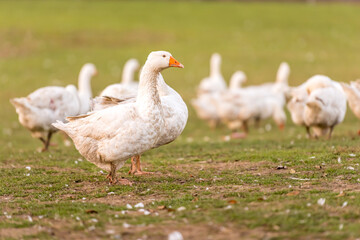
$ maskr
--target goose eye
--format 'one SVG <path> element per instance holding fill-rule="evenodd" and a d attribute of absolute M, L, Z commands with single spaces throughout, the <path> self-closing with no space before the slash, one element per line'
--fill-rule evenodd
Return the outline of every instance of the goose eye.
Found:
<path fill-rule="evenodd" d="M 165 55 L 161 56 L 164 58 L 167 56 Z"/>

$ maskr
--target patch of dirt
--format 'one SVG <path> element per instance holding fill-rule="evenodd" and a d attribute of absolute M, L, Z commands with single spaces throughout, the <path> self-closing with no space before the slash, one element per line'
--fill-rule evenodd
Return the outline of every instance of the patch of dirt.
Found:
<path fill-rule="evenodd" d="M 14 197 L 12 196 L 0 196 L 0 203 L 6 202 L 10 202 L 14 200 Z"/>
<path fill-rule="evenodd" d="M 274 173 L 283 173 L 283 171 L 279 171 L 275 169 L 272 163 L 265 161 L 256 162 L 242 161 L 225 162 L 205 161 L 197 162 L 182 164 L 173 165 L 176 170 L 189 172 L 194 173 L 205 169 L 208 171 L 217 171 L 220 173 L 229 169 L 234 170 L 238 170 L 239 174 L 243 173 L 250 174 L 256 174 L 261 173 L 261 175 L 266 175 Z"/>
<path fill-rule="evenodd" d="M 25 236 L 39 234 L 37 233 L 41 232 L 41 228 L 34 226 L 35 227 L 23 228 L 0 228 L 0 234 L 1 238 L 8 238 L 19 239 Z"/>
<path fill-rule="evenodd" d="M 220 225 L 209 222 L 208 224 L 189 224 L 185 223 L 181 224 L 173 222 L 167 222 L 160 225 L 136 226 L 130 226 L 129 228 L 125 228 L 120 232 L 115 226 L 109 226 L 108 229 L 111 229 L 114 233 L 114 235 L 118 234 L 121 235 L 123 240 L 139 239 L 140 238 L 150 240 L 168 239 L 168 235 L 173 232 L 176 231 L 180 232 L 184 239 L 197 239 L 220 240 L 226 239 L 230 240 L 245 239 L 268 239 L 280 236 L 285 234 L 279 232 L 266 230 L 265 228 L 258 228 L 250 229 L 243 227 L 234 226 L 233 224 Z"/>
<path fill-rule="evenodd" d="M 145 205 L 151 203 L 151 202 L 160 201 L 168 198 L 165 195 L 155 194 L 143 196 L 139 196 L 134 194 L 127 194 L 125 195 L 108 195 L 105 197 L 92 199 L 88 201 L 94 203 L 99 203 L 113 205 L 125 206 L 123 205 L 129 204 L 134 205 L 141 202 Z"/>

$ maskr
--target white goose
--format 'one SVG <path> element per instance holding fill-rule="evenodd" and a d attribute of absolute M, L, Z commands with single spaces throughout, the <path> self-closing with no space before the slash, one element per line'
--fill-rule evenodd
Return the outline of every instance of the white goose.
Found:
<path fill-rule="evenodd" d="M 165 123 L 164 131 L 162 133 L 157 143 L 154 148 L 170 143 L 176 139 L 180 135 L 184 129 L 186 125 L 188 117 L 188 111 L 187 107 L 185 103 L 181 97 L 176 91 L 166 84 L 160 72 L 157 79 L 157 86 L 163 110 Z M 117 105 L 126 103 L 135 102 L 137 98 L 127 98 L 124 102 L 120 99 L 108 97 L 98 97 L 93 100 L 94 103 L 93 106 L 96 111 Z M 132 162 L 132 165 L 129 173 L 137 175 L 148 174 L 148 172 L 143 172 L 141 169 L 140 159 L 140 155 L 136 155 L 131 158 Z"/>
<path fill-rule="evenodd" d="M 92 64 L 85 64 L 82 68 L 79 75 L 79 93 L 74 85 L 69 85 L 66 87 L 51 86 L 38 89 L 26 97 L 10 99 L 10 101 L 16 109 L 19 116 L 19 121 L 23 126 L 29 130 L 34 138 L 39 138 L 44 144 L 42 151 L 48 150 L 52 134 L 58 130 L 51 125 L 51 124 L 56 122 L 57 120 L 64 121 L 66 116 L 75 116 L 88 111 L 90 107 L 91 89 L 90 83 L 91 77 L 96 74 L 96 67 Z"/>
<path fill-rule="evenodd" d="M 301 125 L 305 126 L 308 134 L 311 138 L 310 128 L 314 132 L 313 137 L 316 138 L 327 134 L 330 139 L 334 126 L 343 121 L 346 111 L 346 96 L 339 83 L 334 81 L 328 77 L 323 75 L 315 75 L 307 80 L 307 81 L 298 87 L 292 90 L 292 98 L 288 105 L 288 109 L 290 110 L 292 118 L 295 124 Z"/>
<path fill-rule="evenodd" d="M 314 132 L 315 138 L 328 134 L 328 138 L 331 138 L 331 136 L 334 126 L 342 122 L 345 116 L 346 110 L 346 97 L 340 90 L 335 87 L 326 87 L 313 90 L 310 94 L 306 103 L 306 106 L 304 110 L 304 114 L 305 124 L 310 127 L 311 127 Z"/>
<path fill-rule="evenodd" d="M 214 128 L 220 123 L 220 119 L 217 113 L 217 110 L 215 105 L 219 100 L 221 96 L 221 93 L 225 92 L 227 88 L 226 83 L 221 73 L 221 57 L 219 53 L 215 53 L 211 56 L 210 63 L 210 76 L 202 79 L 198 87 L 197 92 L 197 98 L 190 101 L 195 110 L 198 117 L 203 120 L 207 122 L 210 128 Z"/>
<path fill-rule="evenodd" d="M 200 83 L 198 87 L 198 95 L 204 94 L 207 93 L 211 93 L 225 91 L 227 87 L 226 88 L 226 83 L 221 73 L 221 55 L 217 53 L 215 53 L 211 56 L 210 63 L 210 76 L 206 78 L 203 79 Z"/>
<path fill-rule="evenodd" d="M 259 85 L 245 87 L 244 90 L 251 91 L 267 92 L 271 91 L 271 92 L 284 94 L 287 90 L 288 86 L 288 80 L 290 73 L 290 68 L 288 63 L 284 62 L 282 62 L 279 67 L 277 73 L 275 82 L 270 82 Z"/>
<path fill-rule="evenodd" d="M 175 60 L 170 53 L 163 51 L 151 52 L 141 72 L 137 97 L 135 101 L 126 102 L 101 110 L 93 112 L 83 116 L 69 118 L 69 123 L 63 123 L 59 121 L 53 125 L 68 134 L 73 140 L 77 149 L 87 160 L 93 163 L 102 169 L 109 171 L 108 177 L 112 183 L 117 182 L 116 175 L 116 170 L 123 166 L 125 161 L 129 158 L 135 156 L 140 155 L 148 150 L 158 146 L 159 141 L 165 128 L 164 111 L 159 95 L 157 85 L 159 73 L 163 70 L 170 67 L 178 67 L 183 68 L 183 65 Z M 129 180 L 121 179 L 119 183 L 129 184 Z"/>
<path fill-rule="evenodd" d="M 220 118 L 223 123 L 227 125 L 230 130 L 235 131 L 241 126 L 241 122 L 238 121 L 239 108 L 240 108 L 239 102 L 239 98 L 241 98 L 241 93 L 243 93 L 241 90 L 242 84 L 246 82 L 247 78 L 244 72 L 240 71 L 236 71 L 232 76 L 230 80 L 229 88 L 218 96 L 217 102 L 214 99 L 213 104 L 216 108 L 216 115 Z"/>
<path fill-rule="evenodd" d="M 230 79 L 229 90 L 235 90 L 241 89 L 242 85 L 247 81 L 247 77 L 245 73 L 242 71 L 236 71 L 231 77 Z"/>
<path fill-rule="evenodd" d="M 248 120 L 253 119 L 258 124 L 260 120 L 263 120 L 272 117 L 273 119 L 280 129 L 284 128 L 286 120 L 286 115 L 283 108 L 286 101 L 285 94 L 288 90 L 288 79 L 290 72 L 290 67 L 286 62 L 282 62 L 279 67 L 277 72 L 276 79 L 275 83 L 266 83 L 259 85 L 255 86 L 251 86 L 242 88 L 243 96 L 241 102 L 242 107 L 240 115 L 239 115 L 243 122 L 243 126 L 245 131 L 248 129 L 247 124 Z"/>
<path fill-rule="evenodd" d="M 306 103 L 308 96 L 304 84 L 294 88 L 292 88 L 289 95 L 290 99 L 287 104 L 287 107 L 290 113 L 293 123 L 299 126 L 304 126 L 308 135 L 309 138 L 310 136 L 310 130 L 308 126 L 306 126 L 304 118 L 304 111 L 306 104 Z"/>
<path fill-rule="evenodd" d="M 249 132 L 248 131 L 248 121 L 253 120 L 258 123 L 260 120 L 264 120 L 272 117 L 275 122 L 281 131 L 284 127 L 286 122 L 286 115 L 283 109 L 282 103 L 276 95 L 271 94 L 262 96 L 261 98 L 251 94 L 244 94 L 240 100 L 238 104 L 239 108 L 238 118 L 242 123 L 245 133 Z"/>
<path fill-rule="evenodd" d="M 118 98 L 122 98 L 127 97 L 136 96 L 138 85 L 138 83 L 134 81 L 134 75 L 135 73 L 140 67 L 138 60 L 134 59 L 130 59 L 125 63 L 122 75 L 122 82 L 118 84 L 114 84 L 110 85 L 103 90 L 100 95 L 101 96 L 106 96 Z"/>

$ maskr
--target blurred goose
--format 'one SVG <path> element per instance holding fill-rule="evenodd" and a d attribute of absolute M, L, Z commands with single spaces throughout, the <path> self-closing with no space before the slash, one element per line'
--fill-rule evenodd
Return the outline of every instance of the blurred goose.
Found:
<path fill-rule="evenodd" d="M 129 59 L 125 64 L 124 69 L 122 75 L 122 82 L 117 84 L 113 84 L 108 86 L 101 92 L 100 96 L 106 96 L 118 98 L 131 97 L 136 96 L 138 85 L 138 83 L 134 81 L 134 75 L 135 73 L 140 67 L 138 60 L 134 59 Z"/>
<path fill-rule="evenodd" d="M 311 92 L 305 106 L 304 113 L 305 124 L 310 127 L 311 127 L 314 132 L 315 138 L 328 134 L 328 138 L 331 138 L 331 136 L 334 126 L 342 122 L 344 118 L 346 111 L 346 98 L 340 90 L 334 87 L 326 87 L 317 89 Z"/>
<path fill-rule="evenodd" d="M 297 125 L 300 126 L 304 126 L 308 135 L 309 138 L 310 136 L 310 130 L 308 126 L 306 126 L 304 118 L 304 110 L 305 108 L 308 95 L 304 86 L 300 85 L 299 87 L 294 88 L 291 90 L 289 95 L 290 99 L 287 104 L 287 107 L 290 113 L 292 121 Z"/>
<path fill-rule="evenodd" d="M 360 119 L 360 92 L 356 87 L 357 82 L 351 82 L 350 85 L 349 85 L 345 83 L 341 83 L 341 85 L 347 97 L 348 103 L 350 108 L 356 117 Z M 360 129 L 358 132 L 359 136 L 360 134 Z"/>
<path fill-rule="evenodd" d="M 329 139 L 331 137 L 332 131 L 335 125 L 343 121 L 346 111 L 346 96 L 340 84 L 326 76 L 322 75 L 314 75 L 301 85 L 291 89 L 290 94 L 291 98 L 288 103 L 288 108 L 291 114 L 291 117 L 294 123 L 301 126 L 305 126 L 308 136 L 316 138 L 328 134 Z M 314 133 L 313 136 L 310 131 L 310 127 Z M 327 94 L 336 94 L 332 95 L 327 96 Z"/>
<path fill-rule="evenodd" d="M 350 83 L 351 87 L 352 87 L 358 91 L 360 92 L 360 79 L 356 79 L 358 80 L 352 81 Z"/>
<path fill-rule="evenodd" d="M 200 83 L 198 87 L 198 95 L 209 93 L 220 92 L 226 90 L 226 83 L 221 73 L 221 55 L 217 53 L 215 53 L 211 56 L 210 65 L 210 76 L 206 78 L 203 79 Z"/>
<path fill-rule="evenodd" d="M 88 63 L 84 65 L 80 71 L 79 78 L 78 87 L 79 87 L 78 91 L 78 95 L 80 102 L 80 109 L 78 115 L 87 113 L 90 109 L 90 105 L 92 97 L 92 95 L 91 80 L 93 76 L 97 75 L 97 70 L 94 64 L 90 63 Z M 69 116 L 76 116 L 74 115 L 66 115 Z"/>
<path fill-rule="evenodd" d="M 216 107 L 215 105 L 218 100 L 219 102 L 220 94 L 225 92 L 227 88 L 226 83 L 221 73 L 221 57 L 219 53 L 215 53 L 211 56 L 210 63 L 210 76 L 201 80 L 197 90 L 198 95 L 196 99 L 192 99 L 191 103 L 195 110 L 198 117 L 203 120 L 207 122 L 210 128 L 214 128 L 220 123 L 220 119 L 217 113 Z M 234 81 L 233 84 L 240 84 Z"/>
<path fill-rule="evenodd" d="M 141 72 L 137 96 L 135 101 L 130 101 L 97 111 L 82 116 L 70 118 L 68 123 L 64 123 L 59 121 L 53 125 L 57 128 L 67 133 L 73 140 L 78 151 L 88 160 L 104 170 L 109 171 L 108 177 L 111 183 L 119 182 L 125 184 L 131 184 L 128 180 L 122 179 L 116 180 L 116 170 L 123 166 L 126 159 L 135 156 L 140 155 L 148 150 L 158 146 L 159 141 L 166 126 L 164 118 L 165 113 L 160 99 L 157 85 L 159 73 L 163 70 L 170 67 L 178 67 L 183 68 L 183 65 L 174 59 L 170 53 L 163 51 L 151 52 Z"/>
<path fill-rule="evenodd" d="M 238 120 L 242 121 L 244 130 L 247 134 L 248 130 L 248 121 L 253 120 L 258 123 L 260 120 L 264 120 L 272 117 L 274 121 L 281 131 L 284 127 L 286 122 L 286 115 L 284 111 L 283 106 L 281 101 L 279 101 L 278 97 L 274 95 L 267 95 L 260 98 L 248 96 L 242 99 L 240 110 L 238 116 Z"/>
<path fill-rule="evenodd" d="M 284 62 L 282 62 L 279 67 L 277 73 L 275 82 L 270 82 L 259 85 L 245 87 L 244 90 L 253 91 L 263 91 L 267 92 L 272 91 L 272 92 L 284 94 L 287 91 L 288 87 L 288 80 L 290 73 L 290 67 L 288 63 Z"/>
<path fill-rule="evenodd" d="M 360 91 L 353 87 L 353 85 L 349 85 L 345 83 L 341 83 L 341 85 L 347 97 L 347 98 L 349 105 L 350 108 L 357 118 L 360 118 Z"/>
<path fill-rule="evenodd" d="M 158 73 L 157 86 L 159 94 L 164 115 L 164 119 L 165 123 L 164 130 L 159 138 L 159 139 L 154 148 L 170 143 L 176 139 L 180 135 L 184 129 L 186 125 L 188 117 L 188 111 L 187 107 L 185 103 L 181 97 L 176 91 L 166 84 L 161 73 Z M 136 101 L 136 98 L 128 98 L 124 100 L 114 98 L 104 97 L 98 97 L 94 99 L 94 108 L 97 110 L 105 109 L 105 108 L 114 106 L 118 104 L 122 104 Z M 148 172 L 143 172 L 141 169 L 140 159 L 140 155 L 136 155 L 131 158 L 132 165 L 129 173 L 137 175 L 148 174 Z"/>
<path fill-rule="evenodd" d="M 237 71 L 231 76 L 230 80 L 229 89 L 232 90 L 236 90 L 241 89 L 242 85 L 246 82 L 247 78 L 245 73 L 242 71 Z"/>
<path fill-rule="evenodd" d="M 211 106 L 215 106 L 216 114 L 213 115 L 217 116 L 224 124 L 226 124 L 230 130 L 235 131 L 241 126 L 241 122 L 238 121 L 239 108 L 238 101 L 241 96 L 242 91 L 241 91 L 242 84 L 246 82 L 247 78 L 244 72 L 240 71 L 236 71 L 232 76 L 230 80 L 229 89 L 221 93 L 215 101 L 215 98 Z"/>
<path fill-rule="evenodd" d="M 90 80 L 96 73 L 96 67 L 92 64 L 85 64 L 82 68 L 79 75 L 79 92 L 74 85 L 69 85 L 66 87 L 50 86 L 38 89 L 26 97 L 18 98 L 14 98 L 10 100 L 16 111 L 19 116 L 19 122 L 30 131 L 32 136 L 40 139 L 44 146 L 42 151 L 48 150 L 52 134 L 58 130 L 51 125 L 51 124 L 56 122 L 57 120 L 64 121 L 66 116 L 75 116 L 88 111 L 90 106 L 91 91 Z"/>
<path fill-rule="evenodd" d="M 213 94 L 207 93 L 209 94 L 203 94 L 199 95 L 196 99 L 191 99 L 191 103 L 195 110 L 198 117 L 199 118 L 207 122 L 209 126 L 209 127 L 213 129 L 217 127 L 220 122 L 220 118 L 217 112 L 217 110 L 216 105 L 220 98 L 220 94 L 218 93 L 211 93 Z"/>

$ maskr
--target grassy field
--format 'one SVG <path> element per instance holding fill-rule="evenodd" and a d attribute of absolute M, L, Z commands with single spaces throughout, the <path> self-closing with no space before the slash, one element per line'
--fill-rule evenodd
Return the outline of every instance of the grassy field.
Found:
<path fill-rule="evenodd" d="M 73 147 L 65 147 L 60 134 L 53 139 L 58 146 L 45 153 L 39 153 L 40 141 L 32 139 L 28 131 L 19 125 L 15 111 L 8 101 L 11 97 L 24 96 L 41 86 L 76 83 L 79 69 L 86 62 L 94 62 L 100 74 L 91 81 L 95 95 L 109 84 L 119 81 L 123 64 L 130 57 L 138 58 L 142 63 L 151 50 L 169 50 L 177 60 L 185 65 L 185 69 L 172 69 L 164 72 L 165 80 L 181 94 L 188 104 L 195 95 L 195 87 L 208 73 L 208 64 L 211 53 L 217 51 L 223 55 L 223 74 L 228 79 L 235 70 L 242 69 L 248 74 L 248 85 L 274 80 L 277 68 L 281 61 L 288 61 L 292 70 L 290 85 L 298 85 L 314 74 L 326 74 L 338 81 L 349 81 L 360 77 L 360 5 L 332 5 L 237 3 L 74 1 L 0 1 L 0 232 L 0 239 L 85 239 L 89 238 L 134 239 L 166 239 L 171 231 L 180 231 L 185 239 L 355 239 L 360 236 L 360 193 L 359 138 L 356 134 L 360 124 L 349 110 L 344 123 L 335 128 L 332 140 L 307 140 L 305 130 L 293 125 L 289 118 L 285 131 L 280 132 L 274 127 L 269 131 L 264 130 L 265 123 L 258 129 L 252 129 L 249 137 L 244 140 L 223 141 L 223 136 L 229 134 L 225 127 L 212 131 L 197 118 L 191 106 L 188 124 L 181 137 L 173 143 L 143 154 L 143 163 L 146 170 L 157 174 L 149 176 L 127 176 L 130 162 L 118 173 L 134 182 L 133 186 L 110 186 L 101 170 L 84 160 Z M 133 208 L 136 203 L 144 203 L 145 213 Z M 320 198 L 325 199 L 325 205 L 317 204 Z"/>

